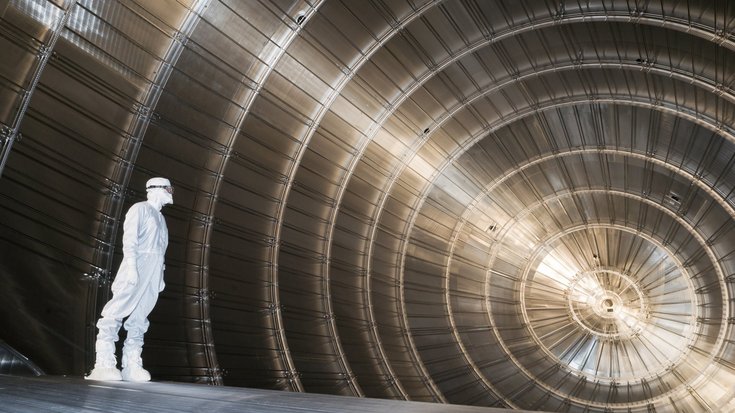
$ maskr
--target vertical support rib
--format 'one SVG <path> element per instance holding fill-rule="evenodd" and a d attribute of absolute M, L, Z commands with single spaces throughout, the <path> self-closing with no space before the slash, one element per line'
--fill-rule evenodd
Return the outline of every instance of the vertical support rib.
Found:
<path fill-rule="evenodd" d="M 1 177 L 13 146 L 14 142 L 20 138 L 20 129 L 31 100 L 46 66 L 52 55 L 56 44 L 64 28 L 70 17 L 72 11 L 76 4 L 76 0 L 71 0 L 63 14 L 60 18 L 47 45 L 42 45 L 39 51 L 39 62 L 32 76 L 31 82 L 22 99 L 15 117 L 12 124 L 8 127 L 4 126 L 0 132 L 1 145 L 0 150 L 0 177 Z"/>

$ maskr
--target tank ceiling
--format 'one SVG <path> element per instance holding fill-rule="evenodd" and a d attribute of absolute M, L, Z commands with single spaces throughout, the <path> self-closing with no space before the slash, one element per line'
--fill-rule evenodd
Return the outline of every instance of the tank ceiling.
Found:
<path fill-rule="evenodd" d="M 731 1 L 407 0 L 0 0 L 0 325 L 0 337 L 49 373 L 81 375 L 92 367 L 96 321 L 121 258 L 122 218 L 129 205 L 144 198 L 143 184 L 150 176 L 168 176 L 176 187 L 175 204 L 164 210 L 170 232 L 165 289 L 152 315 L 143 359 L 156 379 L 358 396 L 568 412 L 693 412 L 735 409 L 735 222 L 735 3 Z"/>

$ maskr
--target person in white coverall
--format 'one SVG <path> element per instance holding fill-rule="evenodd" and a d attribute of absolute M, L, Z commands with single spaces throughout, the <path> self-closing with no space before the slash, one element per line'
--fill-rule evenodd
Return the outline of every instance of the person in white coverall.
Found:
<path fill-rule="evenodd" d="M 143 343 L 143 337 L 149 326 L 148 316 L 155 306 L 159 294 L 164 288 L 164 256 L 168 243 L 168 232 L 165 220 L 160 211 L 164 205 L 173 204 L 173 188 L 168 179 L 157 177 L 146 182 L 147 200 L 134 204 L 127 212 L 123 227 L 123 260 L 111 288 L 113 296 L 103 309 L 97 327 L 99 331 L 95 345 L 96 359 L 94 368 L 86 379 L 109 381 L 150 381 L 150 373 L 143 368 L 141 355 Z M 127 316 L 124 326 L 127 332 L 122 355 L 122 373 L 117 368 L 117 361 L 115 355 L 115 343 L 118 339 L 118 332 Z"/>

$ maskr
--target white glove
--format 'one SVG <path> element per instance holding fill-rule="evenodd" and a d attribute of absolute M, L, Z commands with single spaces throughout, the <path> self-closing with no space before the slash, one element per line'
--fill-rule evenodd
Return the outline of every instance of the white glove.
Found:
<path fill-rule="evenodd" d="M 126 278 L 126 282 L 130 285 L 135 285 L 138 283 L 139 277 L 137 266 L 137 261 L 134 259 L 129 259 L 127 263 L 127 269 L 128 273 Z"/>
<path fill-rule="evenodd" d="M 127 283 L 130 285 L 136 285 L 139 279 L 139 276 L 137 270 L 131 270 L 129 274 L 127 279 Z"/>

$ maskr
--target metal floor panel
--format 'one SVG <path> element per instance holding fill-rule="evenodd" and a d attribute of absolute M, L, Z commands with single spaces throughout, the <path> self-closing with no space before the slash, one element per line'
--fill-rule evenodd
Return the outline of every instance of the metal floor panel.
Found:
<path fill-rule="evenodd" d="M 148 412 L 152 413 L 175 412 L 239 413 L 258 412 L 331 412 L 338 413 L 355 412 L 368 413 L 372 412 L 469 413 L 473 412 L 493 413 L 508 412 L 504 409 L 375 399 L 300 393 L 183 383 L 159 382 L 140 383 L 120 382 L 96 382 L 75 378 L 49 376 L 35 377 L 21 377 L 0 375 L 0 412 L 18 413 L 33 412 L 81 413 L 86 412 Z"/>

